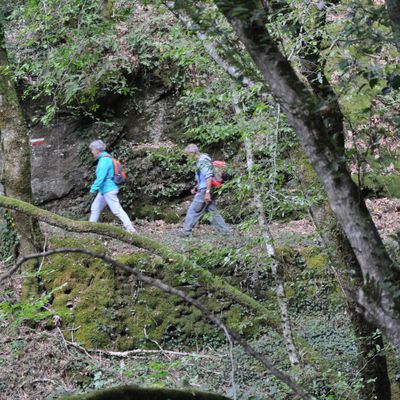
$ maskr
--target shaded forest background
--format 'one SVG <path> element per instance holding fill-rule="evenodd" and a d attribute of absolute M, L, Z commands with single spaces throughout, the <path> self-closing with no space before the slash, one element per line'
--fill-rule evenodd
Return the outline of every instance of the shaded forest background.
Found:
<path fill-rule="evenodd" d="M 34 0 L 3 2 L 1 72 L 3 100 L 13 84 L 29 137 L 28 167 L 20 161 L 21 146 L 11 147 L 6 122 L 0 126 L 2 180 L 4 193 L 75 221 L 87 220 L 92 199 L 87 191 L 96 169 L 87 149 L 91 140 L 102 138 L 112 154 L 125 164 L 129 180 L 121 190 L 121 203 L 138 225 L 139 233 L 162 244 L 122 241 L 108 231 L 80 233 L 39 215 L 41 238 L 37 249 L 82 248 L 106 255 L 177 288 L 199 302 L 239 334 L 301 388 L 317 399 L 395 399 L 399 397 L 398 377 L 399 331 L 382 322 L 387 315 L 398 321 L 398 269 L 400 216 L 399 103 L 400 74 L 397 32 L 390 1 L 337 1 L 189 2 L 114 0 Z M 142 284 L 137 277 L 84 254 L 56 254 L 3 281 L 0 296 L 1 349 L 0 398 L 49 398 L 123 384 L 207 390 L 240 399 L 294 399 L 293 387 L 260 364 L 203 317 L 203 312 L 183 299 Z M 189 241 L 176 238 L 189 203 L 194 171 L 181 150 L 193 141 L 214 158 L 227 160 L 229 178 L 216 195 L 222 213 L 233 229 L 232 237 L 222 237 L 204 220 Z M 386 247 L 366 261 L 360 258 L 351 240 L 360 233 L 338 216 L 339 207 L 326 188 L 332 171 L 340 181 L 346 169 L 356 185 L 359 203 L 365 201 Z M 273 48 L 263 41 L 259 20 L 298 79 L 316 100 L 302 102 L 303 90 L 297 90 L 298 99 L 266 80 L 275 67 L 257 62 L 257 53 Z M 2 274 L 27 252 L 20 226 L 27 226 L 28 216 L 10 212 L 2 202 L 0 251 Z M 318 162 L 298 135 L 297 117 L 330 135 L 315 153 L 325 155 L 325 146 L 336 149 L 325 179 L 318 175 Z M 387 290 L 395 305 L 393 315 L 386 310 L 375 317 L 356 294 L 360 287 L 381 306 Z M 10 171 L 13 158 L 30 181 L 21 184 Z M 31 198 L 19 195 L 15 187 L 26 185 L 31 189 Z M 105 215 L 104 222 L 115 224 L 112 215 Z M 379 257 L 392 263 L 373 264 Z M 32 140 L 44 138 L 44 144 L 34 145 Z M 2 122 L 10 119 L 2 110 Z M 339 184 L 332 193 L 342 193 Z M 373 272 L 381 269 L 383 278 Z"/>

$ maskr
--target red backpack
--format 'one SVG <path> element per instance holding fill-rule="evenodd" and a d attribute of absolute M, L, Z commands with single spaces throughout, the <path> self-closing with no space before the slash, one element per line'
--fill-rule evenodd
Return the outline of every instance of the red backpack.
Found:
<path fill-rule="evenodd" d="M 113 164 L 114 174 L 112 178 L 112 180 L 115 184 L 120 185 L 124 184 L 126 182 L 127 176 L 125 171 L 120 161 L 107 154 L 108 155 L 104 155 L 104 156 L 112 159 Z"/>
<path fill-rule="evenodd" d="M 224 182 L 224 171 L 226 166 L 226 162 L 217 160 L 215 160 L 211 162 L 213 174 L 213 178 L 211 182 L 213 188 L 214 187 L 220 187 Z"/>

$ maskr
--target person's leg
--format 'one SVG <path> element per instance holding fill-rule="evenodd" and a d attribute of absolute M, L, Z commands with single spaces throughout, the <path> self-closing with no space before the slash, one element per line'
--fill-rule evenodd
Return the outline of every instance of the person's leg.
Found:
<path fill-rule="evenodd" d="M 228 226 L 222 216 L 217 209 L 216 203 L 213 199 L 208 205 L 206 211 L 211 213 L 212 218 L 211 219 L 211 224 L 217 228 L 219 230 L 223 232 L 229 232 L 230 230 Z"/>
<path fill-rule="evenodd" d="M 123 224 L 124 228 L 129 232 L 135 233 L 136 231 L 129 217 L 122 207 L 119 201 L 118 196 L 118 191 L 111 191 L 103 195 L 106 202 L 112 212 L 116 217 L 120 219 Z"/>
<path fill-rule="evenodd" d="M 184 234 L 189 235 L 193 228 L 198 222 L 202 216 L 205 212 L 207 207 L 204 201 L 205 190 L 197 192 L 194 198 L 188 209 L 183 228 Z"/>
<path fill-rule="evenodd" d="M 93 202 L 91 206 L 91 214 L 89 220 L 91 222 L 97 222 L 99 218 L 102 211 L 106 205 L 105 199 L 101 193 L 98 193 Z"/>

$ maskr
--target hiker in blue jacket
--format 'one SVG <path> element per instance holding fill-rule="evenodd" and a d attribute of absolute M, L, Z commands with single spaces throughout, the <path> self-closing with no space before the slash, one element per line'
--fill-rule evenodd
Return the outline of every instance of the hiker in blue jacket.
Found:
<path fill-rule="evenodd" d="M 119 201 L 118 196 L 119 186 L 113 181 L 114 171 L 114 167 L 112 158 L 106 151 L 106 144 L 101 140 L 96 140 L 91 143 L 89 147 L 92 154 L 98 161 L 96 172 L 96 179 L 90 189 L 90 193 L 98 193 L 91 206 L 90 222 L 97 222 L 101 213 L 105 207 L 107 205 L 115 216 L 121 220 L 126 231 L 133 233 L 137 232 L 127 214 L 123 209 Z"/>
<path fill-rule="evenodd" d="M 192 194 L 196 194 L 189 208 L 184 223 L 183 232 L 179 235 L 182 237 L 189 237 L 193 228 L 204 214 L 207 212 L 211 212 L 212 218 L 211 223 L 220 231 L 224 233 L 229 233 L 230 231 L 221 214 L 217 210 L 216 202 L 212 199 L 212 195 L 211 191 L 213 174 L 211 158 L 206 154 L 201 154 L 196 144 L 189 144 L 185 149 L 185 154 L 191 159 L 196 161 L 196 172 L 195 177 L 197 185 L 192 190 Z"/>

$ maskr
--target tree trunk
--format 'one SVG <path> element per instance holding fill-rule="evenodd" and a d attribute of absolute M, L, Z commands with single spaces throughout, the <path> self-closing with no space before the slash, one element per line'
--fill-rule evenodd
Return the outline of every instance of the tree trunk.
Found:
<path fill-rule="evenodd" d="M 382 400 L 390 398 L 390 384 L 387 372 L 386 357 L 381 355 L 370 357 L 375 352 L 377 342 L 372 338 L 376 330 L 375 326 L 369 323 L 362 314 L 357 311 L 356 303 L 349 297 L 348 308 L 356 335 L 359 339 L 357 343 L 360 356 L 359 359 L 360 373 L 363 378 L 364 382 L 371 382 L 366 384 L 360 394 L 362 400 L 367 400 L 374 398 Z M 328 112 L 325 119 L 325 123 L 329 134 L 334 140 L 338 150 L 344 153 L 344 138 L 343 119 L 337 97 L 328 80 L 324 71 L 324 67 L 320 61 L 320 49 L 322 37 L 319 37 L 315 45 L 315 50 L 304 54 L 299 54 L 302 71 L 315 95 L 326 105 Z M 181 9 L 175 10 L 175 1 L 167 1 L 163 3 L 177 16 L 189 31 L 195 32 L 210 56 L 220 67 L 234 79 L 238 81 L 245 87 L 250 88 L 256 84 L 247 75 L 230 62 L 231 61 L 217 51 L 217 42 L 198 26 L 188 13 Z M 351 258 L 353 267 L 357 269 L 360 278 L 357 284 L 362 287 L 362 277 L 361 270 L 352 250 L 341 243 L 340 238 L 344 239 L 343 235 L 339 237 L 335 234 L 338 230 L 337 222 L 331 224 L 333 216 L 330 208 L 325 205 L 321 209 L 321 227 L 326 223 L 332 228 L 328 234 L 335 237 L 338 242 L 337 247 L 338 257 L 342 260 Z M 287 8 L 287 4 L 279 3 L 270 5 L 268 2 L 263 2 L 265 13 L 269 14 L 279 6 L 279 11 Z M 317 23 L 320 27 L 326 24 L 326 9 L 320 13 Z M 279 302 L 281 315 L 286 315 L 284 302 Z M 287 335 L 286 342 L 290 354 L 291 344 L 290 335 Z M 290 326 L 285 329 L 285 323 L 282 319 L 283 332 L 291 332 Z M 318 78 L 318 72 L 322 77 L 322 83 Z M 292 362 L 297 358 L 289 356 Z M 345 248 L 351 252 L 346 255 Z M 282 293 L 277 286 L 277 293 Z M 314 185 L 319 183 L 313 182 L 309 185 Z M 269 97 L 265 93 L 262 97 Z M 272 5 L 275 9 L 269 9 Z M 342 269 L 346 265 L 340 265 Z M 266 238 L 266 243 L 270 241 Z"/>
<path fill-rule="evenodd" d="M 400 305 L 396 303 L 393 293 L 398 286 L 398 275 L 386 250 L 363 200 L 359 197 L 359 192 L 348 171 L 345 160 L 340 156 L 323 123 L 324 109 L 319 100 L 299 79 L 288 61 L 283 56 L 267 30 L 264 12 L 258 8 L 259 3 L 254 0 L 241 0 L 234 2 L 226 0 L 216 0 L 216 4 L 231 24 L 263 75 L 274 97 L 280 104 L 287 116 L 288 121 L 295 130 L 306 155 L 315 169 L 327 193 L 330 204 L 350 243 L 362 270 L 363 280 L 363 287 L 358 288 L 355 294 L 358 303 L 368 320 L 377 325 L 387 336 L 400 356 Z"/>
<path fill-rule="evenodd" d="M 385 0 L 385 2 L 387 10 L 392 27 L 394 35 L 394 37 L 397 49 L 400 51 L 400 1 L 398 0 Z"/>
<path fill-rule="evenodd" d="M 363 314 L 359 312 L 357 304 L 353 299 L 352 292 L 356 286 L 362 286 L 362 273 L 357 260 L 351 248 L 327 203 L 325 205 L 316 209 L 311 206 L 310 211 L 312 219 L 326 249 L 330 262 L 335 269 L 339 283 L 346 294 L 347 300 L 347 307 L 357 342 L 359 375 L 363 378 L 363 385 L 359 393 L 359 400 L 391 400 L 391 389 L 383 341 L 381 335 L 377 335 L 377 327 L 366 320 Z M 319 183 L 315 182 L 307 182 L 306 186 Z"/>
<path fill-rule="evenodd" d="M 260 229 L 263 236 L 265 248 L 269 257 L 270 257 L 272 274 L 275 281 L 275 290 L 280 313 L 283 336 L 286 344 L 286 348 L 291 365 L 294 366 L 299 364 L 299 358 L 297 350 L 293 340 L 292 328 L 287 305 L 287 301 L 285 293 L 284 284 L 281 272 L 282 267 L 276 257 L 276 253 L 273 238 L 270 232 L 262 200 L 261 193 L 255 185 L 252 185 L 253 196 Z M 252 144 L 248 137 L 245 136 L 244 141 L 245 145 L 248 174 L 251 180 L 253 179 L 253 165 L 254 167 Z"/>
<path fill-rule="evenodd" d="M 0 22 L 0 133 L 1 149 L 3 157 L 3 167 L 1 178 L 4 189 L 6 195 L 28 202 L 32 202 L 30 150 L 29 136 L 19 103 L 11 72 L 5 47 L 4 32 Z M 43 240 L 37 220 L 16 211 L 13 215 L 16 229 L 19 235 L 19 244 L 16 256 L 28 254 L 42 249 Z M 37 283 L 34 278 L 29 277 L 24 283 L 23 297 L 37 292 Z M 24 272 L 35 273 L 36 262 L 32 261 L 24 268 Z"/>

